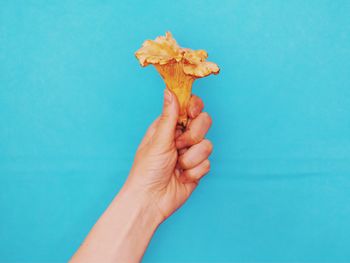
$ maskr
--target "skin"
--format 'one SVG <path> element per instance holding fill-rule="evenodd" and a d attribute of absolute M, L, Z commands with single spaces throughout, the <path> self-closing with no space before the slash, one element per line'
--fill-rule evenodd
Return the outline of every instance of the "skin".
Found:
<path fill-rule="evenodd" d="M 176 128 L 179 111 L 179 106 L 176 98 L 167 88 L 164 92 L 164 101 L 162 114 L 151 125 L 147 131 L 136 153 L 135 160 L 127 180 L 118 194 L 94 226 L 81 246 L 71 260 L 71 262 L 140 262 L 153 234 L 159 225 L 182 205 L 186 201 L 197 186 L 200 180 L 210 169 L 210 163 L 208 159 L 213 149 L 211 142 L 204 138 L 212 123 L 211 117 L 203 111 L 204 105 L 201 99 L 196 96 L 192 96 L 187 110 L 190 120 L 184 132 Z"/>

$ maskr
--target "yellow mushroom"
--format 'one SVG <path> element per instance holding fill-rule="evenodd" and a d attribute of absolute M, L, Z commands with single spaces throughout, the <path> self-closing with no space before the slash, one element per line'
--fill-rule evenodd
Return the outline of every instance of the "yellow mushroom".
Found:
<path fill-rule="evenodd" d="M 193 81 L 198 78 L 202 78 L 211 74 L 218 74 L 220 69 L 215 63 L 205 61 L 208 56 L 205 50 L 193 50 L 186 48 L 181 48 L 177 43 L 170 32 L 166 32 L 165 36 L 160 36 L 153 40 L 146 40 L 141 47 L 135 54 L 141 65 L 144 67 L 150 64 L 153 64 L 162 77 L 168 89 L 172 91 L 176 96 L 180 106 L 180 110 L 178 122 L 181 126 L 186 127 L 188 117 L 186 109 L 190 99 L 191 95 Z"/>

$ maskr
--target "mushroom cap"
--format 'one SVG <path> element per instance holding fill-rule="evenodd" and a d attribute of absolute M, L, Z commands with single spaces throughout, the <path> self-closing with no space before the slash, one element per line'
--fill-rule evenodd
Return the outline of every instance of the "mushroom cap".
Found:
<path fill-rule="evenodd" d="M 204 77 L 213 74 L 218 74 L 220 69 L 216 64 L 211 62 L 207 62 L 206 60 L 208 56 L 207 52 L 203 50 L 192 50 L 188 48 L 181 48 L 177 43 L 170 32 L 166 32 L 165 36 L 160 36 L 153 40 L 146 40 L 141 47 L 135 54 L 141 65 L 144 66 L 151 64 L 163 65 L 173 63 L 183 63 L 183 72 L 188 75 L 198 78 Z"/>

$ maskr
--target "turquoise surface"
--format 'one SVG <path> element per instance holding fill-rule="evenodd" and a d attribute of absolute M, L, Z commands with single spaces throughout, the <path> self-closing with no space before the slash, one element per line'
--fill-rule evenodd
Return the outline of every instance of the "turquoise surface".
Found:
<path fill-rule="evenodd" d="M 0 7 L 0 262 L 66 262 L 122 185 L 132 164 L 135 150 L 147 127 L 160 112 L 164 85 L 154 68 L 141 68 L 133 54 L 146 38 L 153 38 L 170 30 L 182 46 L 207 49 L 210 60 L 219 64 L 222 70 L 219 75 L 199 80 L 194 84 L 194 93 L 202 97 L 214 121 L 209 136 L 215 147 L 212 157 L 212 170 L 185 206 L 160 227 L 154 237 L 144 258 L 144 262 L 350 262 L 350 0 L 228 1 L 13 1 L 1 0 Z"/>

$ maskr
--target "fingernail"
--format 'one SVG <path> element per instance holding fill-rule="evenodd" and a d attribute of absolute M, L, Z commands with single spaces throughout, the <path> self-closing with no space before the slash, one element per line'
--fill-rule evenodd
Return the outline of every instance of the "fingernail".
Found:
<path fill-rule="evenodd" d="M 173 97 L 171 93 L 168 89 L 165 89 L 164 92 L 164 104 L 167 105 L 171 104 L 172 102 L 172 97 Z"/>
<path fill-rule="evenodd" d="M 195 107 L 191 110 L 191 114 L 193 118 L 194 117 L 198 114 L 199 108 L 197 106 L 193 106 Z"/>
<path fill-rule="evenodd" d="M 177 139 L 175 143 L 177 148 L 179 149 L 183 148 L 184 142 L 185 141 L 181 138 L 179 139 Z"/>

